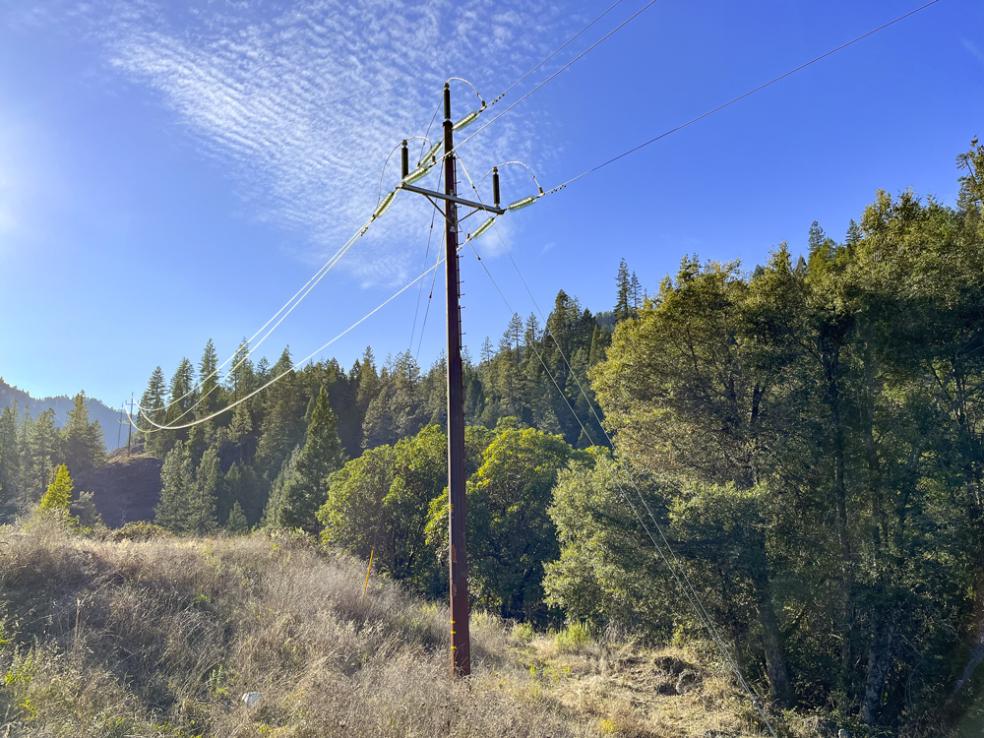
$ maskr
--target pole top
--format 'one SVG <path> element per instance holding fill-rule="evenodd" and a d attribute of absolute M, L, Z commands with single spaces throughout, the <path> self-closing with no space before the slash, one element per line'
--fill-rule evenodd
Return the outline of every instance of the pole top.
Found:
<path fill-rule="evenodd" d="M 446 82 L 444 88 L 444 116 L 446 121 L 451 119 L 451 101 L 450 86 L 449 82 Z"/>

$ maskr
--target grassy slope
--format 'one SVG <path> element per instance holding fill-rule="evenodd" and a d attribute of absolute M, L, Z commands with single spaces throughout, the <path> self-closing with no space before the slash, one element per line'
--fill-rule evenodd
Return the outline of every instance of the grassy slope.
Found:
<path fill-rule="evenodd" d="M 745 704 L 724 680 L 699 665 L 693 655 L 679 650 L 648 651 L 595 644 L 578 637 L 550 638 L 507 626 L 482 615 L 474 617 L 475 676 L 464 682 L 446 678 L 446 609 L 413 598 L 392 583 L 376 579 L 362 598 L 363 563 L 317 551 L 301 542 L 263 537 L 111 542 L 68 536 L 50 524 L 28 528 L 0 528 L 0 738 L 19 736 L 275 736 L 285 738 L 336 736 L 551 736 L 756 736 Z M 237 698 L 251 689 L 263 694 L 259 705 L 248 711 Z"/>

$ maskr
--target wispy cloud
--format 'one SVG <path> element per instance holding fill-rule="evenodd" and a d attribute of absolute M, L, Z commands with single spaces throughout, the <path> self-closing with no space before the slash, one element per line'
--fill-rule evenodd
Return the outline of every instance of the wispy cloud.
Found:
<path fill-rule="evenodd" d="M 275 221 L 297 234 L 303 256 L 314 258 L 332 252 L 374 209 L 382 161 L 404 135 L 422 133 L 440 101 L 440 89 L 446 76 L 458 75 L 472 79 L 488 98 L 550 49 L 541 29 L 561 27 L 572 22 L 563 6 L 496 0 L 438 0 L 406 4 L 373 0 L 331 1 L 305 0 L 273 10 L 264 2 L 212 2 L 195 9 L 176 9 L 171 3 L 106 1 L 33 9 L 20 20 L 29 24 L 68 24 L 92 36 L 113 74 L 156 92 L 168 112 L 207 152 L 229 166 L 231 178 L 259 218 Z M 404 277 L 416 268 L 416 248 L 426 235 L 430 214 L 422 202 L 402 202 L 375 227 L 350 264 L 362 282 L 390 281 Z M 475 175 L 497 160 L 520 158 L 536 162 L 554 154 L 529 113 L 506 116 L 460 152 Z M 464 114 L 478 102 L 463 86 L 456 91 L 456 110 Z M 507 247 L 508 229 L 504 227 L 485 248 L 494 251 Z M 384 182 L 393 182 L 398 174 L 399 156 L 393 156 Z M 439 135 L 438 120 L 429 135 Z"/>

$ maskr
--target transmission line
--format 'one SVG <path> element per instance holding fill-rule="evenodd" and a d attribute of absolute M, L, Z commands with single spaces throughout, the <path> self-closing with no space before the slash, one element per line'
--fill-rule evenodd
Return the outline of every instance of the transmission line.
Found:
<path fill-rule="evenodd" d="M 645 498 L 637 481 L 631 477 L 627 464 L 618 464 L 612 480 L 622 497 L 649 538 L 660 559 L 689 603 L 723 659 L 734 674 L 740 685 L 748 694 L 754 707 L 773 738 L 778 737 L 761 701 L 761 697 L 750 685 L 703 603 L 682 563 L 674 551 L 662 527 Z M 598 425 L 614 452 L 616 447 L 594 408 L 594 403 L 586 393 L 559 342 L 549 327 L 549 323 L 534 299 L 533 304 L 544 323 L 544 334 L 549 335 L 593 414 Z M 528 345 L 534 354 L 584 435 L 592 445 L 596 445 L 591 433 L 566 395 L 535 344 L 532 340 Z M 657 532 L 660 543 L 636 508 L 631 497 L 618 478 L 619 471 L 629 476 L 629 487 L 634 490 L 653 527 Z M 472 245 L 472 249 L 483 270 L 509 311 L 517 313 L 480 255 L 476 247 Z"/>
<path fill-rule="evenodd" d="M 732 98 L 686 121 L 625 150 L 598 164 L 589 168 L 548 190 L 546 194 L 553 194 L 586 177 L 656 142 L 705 119 L 755 94 L 764 90 L 789 77 L 898 23 L 940 2 L 940 0 L 930 0 L 923 4 L 875 27 L 851 39 Z"/>
<path fill-rule="evenodd" d="M 549 76 L 544 79 L 498 114 L 483 124 L 455 146 L 459 148 L 468 142 L 503 116 L 544 87 L 596 48 L 630 24 L 660 0 L 649 0 L 648 2 L 604 35 L 583 50 Z"/>
<path fill-rule="evenodd" d="M 445 260 L 445 256 L 441 254 L 434 264 L 423 271 L 343 330 L 300 360 L 297 366 L 306 364 L 392 302 L 428 275 L 438 269 Z M 182 424 L 155 425 L 156 430 L 184 430 L 209 421 L 233 409 L 274 385 L 294 370 L 292 366 L 274 377 L 253 391 L 204 417 Z M 153 432 L 150 429 L 146 430 L 138 426 L 131 413 L 126 413 L 128 420 L 135 429 L 142 433 Z M 458 247 L 459 252 L 478 235 L 469 235 Z"/>

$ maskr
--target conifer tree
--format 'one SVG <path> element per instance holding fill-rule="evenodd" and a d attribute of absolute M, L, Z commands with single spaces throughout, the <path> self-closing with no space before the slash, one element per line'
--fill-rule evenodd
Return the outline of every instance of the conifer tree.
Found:
<path fill-rule="evenodd" d="M 36 421 L 25 423 L 21 448 L 25 450 L 21 466 L 22 480 L 19 486 L 23 504 L 29 505 L 39 498 L 51 478 L 52 472 L 56 463 L 62 456 L 62 448 L 61 437 L 55 425 L 54 411 L 50 408 L 40 414 Z"/>
<path fill-rule="evenodd" d="M 59 514 L 68 514 L 71 503 L 74 484 L 66 464 L 60 464 L 55 468 L 52 480 L 44 494 L 41 498 L 38 506 L 40 510 L 53 512 Z"/>
<path fill-rule="evenodd" d="M 0 508 L 10 505 L 14 502 L 18 495 L 18 482 L 20 475 L 20 460 L 21 452 L 18 434 L 18 416 L 16 406 L 7 406 L 0 415 Z"/>
<path fill-rule="evenodd" d="M 140 406 L 145 409 L 142 413 L 159 424 L 164 424 L 165 414 L 161 412 L 165 405 L 164 399 L 166 391 L 166 383 L 162 368 L 158 365 L 153 371 L 140 401 Z M 143 435 L 145 451 L 160 458 L 165 452 L 167 431 L 149 430 Z M 152 428 L 151 424 L 145 421 L 142 425 Z"/>
<path fill-rule="evenodd" d="M 190 360 L 182 358 L 171 380 L 169 387 L 169 402 L 170 406 L 167 414 L 168 420 L 173 420 L 180 416 L 196 402 L 196 394 L 193 390 L 194 378 L 194 368 Z"/>
<path fill-rule="evenodd" d="M 253 364 L 249 357 L 249 349 L 247 341 L 243 339 L 234 355 L 229 373 L 230 389 L 234 400 L 241 398 L 253 390 L 255 386 L 255 376 Z"/>
<path fill-rule="evenodd" d="M 616 302 L 614 308 L 614 315 L 616 322 L 622 321 L 631 315 L 631 295 L 632 287 L 628 267 L 624 258 L 620 260 L 616 279 L 617 291 Z"/>
<path fill-rule="evenodd" d="M 198 374 L 200 378 L 199 395 L 201 402 L 196 406 L 196 417 L 204 417 L 220 407 L 222 399 L 219 393 L 219 378 L 217 373 L 218 363 L 218 356 L 213 342 L 210 337 L 205 346 L 199 365 Z"/>
<path fill-rule="evenodd" d="M 75 396 L 72 409 L 69 413 L 67 421 L 62 431 L 63 447 L 63 454 L 65 462 L 78 473 L 84 473 L 103 463 L 105 453 L 102 429 L 97 421 L 90 424 L 84 391 Z"/>
<path fill-rule="evenodd" d="M 191 491 L 188 502 L 188 514 L 187 531 L 201 534 L 212 531 L 216 526 L 216 510 L 220 479 L 220 469 L 218 452 L 215 446 L 209 446 L 203 454 L 196 470 L 194 486 Z"/>
<path fill-rule="evenodd" d="M 343 464 L 343 454 L 337 434 L 335 417 L 328 400 L 327 394 L 322 386 L 313 408 L 304 445 L 292 455 L 277 481 L 276 494 L 271 496 L 270 508 L 267 515 L 268 523 L 276 527 L 297 528 L 316 533 L 318 527 L 315 514 L 326 498 L 328 476 Z"/>
<path fill-rule="evenodd" d="M 230 533 L 241 534 L 248 532 L 249 526 L 245 514 L 241 505 L 236 501 L 230 511 L 227 519 L 226 528 Z"/>
<path fill-rule="evenodd" d="M 177 441 L 164 460 L 161 472 L 161 496 L 155 511 L 155 522 L 173 531 L 180 532 L 188 530 L 190 519 L 189 511 L 195 480 L 191 459 L 187 448 L 183 441 Z"/>

